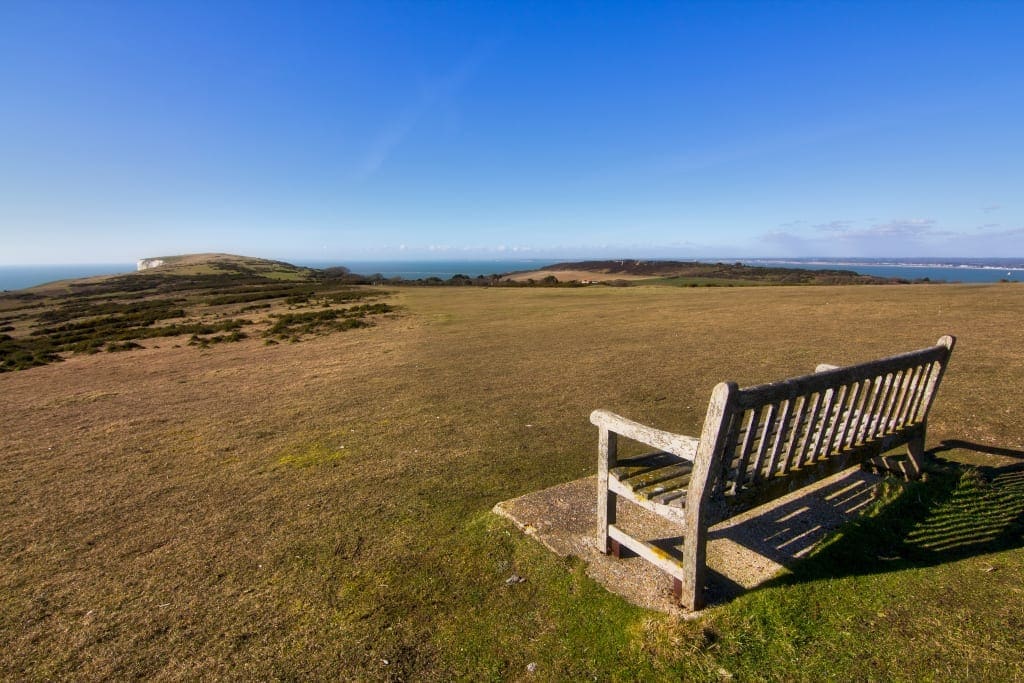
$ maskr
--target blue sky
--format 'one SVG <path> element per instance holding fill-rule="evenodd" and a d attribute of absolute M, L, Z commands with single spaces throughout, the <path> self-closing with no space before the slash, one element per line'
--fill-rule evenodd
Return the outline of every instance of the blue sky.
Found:
<path fill-rule="evenodd" d="M 626 256 L 1024 256 L 1024 3 L 546 2 L 49 2 L 0 2 L 0 264 L 127 261 L 149 256 L 214 250 L 293 260 Z"/>

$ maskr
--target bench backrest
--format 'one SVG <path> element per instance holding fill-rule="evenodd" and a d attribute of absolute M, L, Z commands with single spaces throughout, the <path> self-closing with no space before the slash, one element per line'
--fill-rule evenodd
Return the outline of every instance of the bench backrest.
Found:
<path fill-rule="evenodd" d="M 811 375 L 740 389 L 730 382 L 715 390 L 713 401 L 724 401 L 722 406 L 709 406 L 708 417 L 721 420 L 714 432 L 718 438 L 708 470 L 710 494 L 730 508 L 754 506 L 906 442 L 924 430 L 926 419 L 954 343 L 953 337 L 944 336 L 932 347 L 856 365 L 827 369 Z"/>

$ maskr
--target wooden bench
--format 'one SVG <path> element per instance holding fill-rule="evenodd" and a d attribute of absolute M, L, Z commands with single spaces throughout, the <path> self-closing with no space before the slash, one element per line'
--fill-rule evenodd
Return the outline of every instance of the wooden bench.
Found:
<path fill-rule="evenodd" d="M 598 542 L 602 552 L 618 554 L 620 543 L 672 576 L 676 598 L 689 609 L 700 609 L 704 604 L 706 535 L 711 525 L 861 462 L 914 477 L 921 475 L 928 414 L 955 342 L 953 336 L 943 336 L 933 347 L 846 367 L 820 365 L 814 374 L 742 389 L 730 381 L 715 386 L 699 439 L 652 428 L 603 410 L 595 410 L 589 418 L 599 429 L 598 507 Z M 681 525 L 684 539 L 681 561 L 653 544 L 631 536 L 615 525 L 618 495 Z M 658 449 L 655 453 L 618 461 L 616 456 L 618 435 Z M 907 445 L 907 457 L 882 455 L 900 445 Z"/>

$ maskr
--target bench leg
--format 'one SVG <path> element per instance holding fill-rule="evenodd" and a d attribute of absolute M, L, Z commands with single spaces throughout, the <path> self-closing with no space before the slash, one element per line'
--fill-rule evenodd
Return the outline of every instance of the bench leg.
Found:
<path fill-rule="evenodd" d="M 888 473 L 903 477 L 910 480 L 919 480 L 925 472 L 925 432 L 923 428 L 906 443 L 907 457 L 877 455 L 863 461 L 862 467 L 870 471 L 874 471 L 880 474 Z"/>
<path fill-rule="evenodd" d="M 615 466 L 617 454 L 617 434 L 601 427 L 599 434 L 599 445 L 597 494 L 597 534 L 598 548 L 601 552 L 606 554 L 613 551 L 608 534 L 608 526 L 616 522 L 616 511 L 617 495 L 608 489 L 609 479 L 609 469 Z M 615 553 L 618 558 L 618 549 L 616 544 Z"/>
<path fill-rule="evenodd" d="M 907 444 L 908 464 L 911 471 L 907 473 L 908 477 L 916 479 L 920 478 L 924 471 L 925 459 L 925 433 L 923 429 L 919 434 L 912 438 Z"/>
<path fill-rule="evenodd" d="M 616 522 L 616 509 L 617 495 L 608 490 L 606 486 L 599 488 L 598 495 L 597 515 L 598 523 L 598 548 L 604 554 L 613 553 L 615 557 L 619 557 L 618 543 L 610 539 L 608 533 L 608 526 Z"/>
<path fill-rule="evenodd" d="M 694 611 L 704 608 L 704 587 L 706 580 L 706 547 L 707 537 L 698 515 L 693 515 L 699 519 L 689 519 L 684 532 L 682 570 L 682 579 L 673 578 L 673 593 L 679 603 L 686 608 Z"/>

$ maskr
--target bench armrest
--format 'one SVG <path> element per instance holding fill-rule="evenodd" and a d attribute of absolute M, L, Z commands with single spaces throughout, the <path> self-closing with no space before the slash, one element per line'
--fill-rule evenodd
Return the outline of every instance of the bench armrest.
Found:
<path fill-rule="evenodd" d="M 599 409 L 591 413 L 590 420 L 593 424 L 625 437 L 659 449 L 691 461 L 695 459 L 699 440 L 692 437 L 677 434 L 647 426 L 623 417 L 606 410 Z"/>

